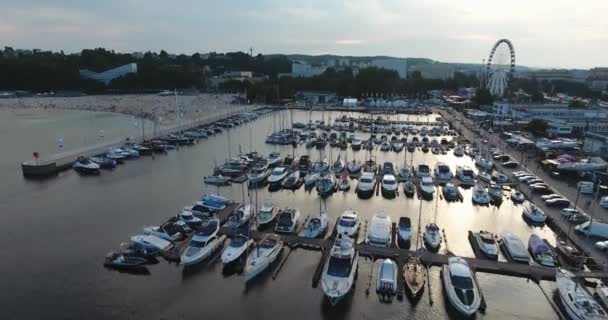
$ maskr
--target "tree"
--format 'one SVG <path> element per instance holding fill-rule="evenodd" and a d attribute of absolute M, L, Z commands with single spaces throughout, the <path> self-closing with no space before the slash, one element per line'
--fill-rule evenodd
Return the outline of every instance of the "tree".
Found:
<path fill-rule="evenodd" d="M 546 121 L 539 119 L 533 119 L 525 126 L 526 130 L 527 130 L 533 133 L 538 136 L 546 135 L 546 131 L 548 127 Z"/>
<path fill-rule="evenodd" d="M 485 105 L 489 105 L 493 103 L 494 99 L 490 92 L 487 88 L 485 88 L 479 87 L 481 88 L 477 88 L 476 93 L 473 99 L 473 100 L 478 106 Z"/>

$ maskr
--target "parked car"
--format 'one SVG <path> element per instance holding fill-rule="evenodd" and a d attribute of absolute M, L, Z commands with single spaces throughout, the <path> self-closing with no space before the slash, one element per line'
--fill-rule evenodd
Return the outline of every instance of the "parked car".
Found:
<path fill-rule="evenodd" d="M 575 214 L 577 214 L 582 213 L 578 210 L 573 208 L 565 208 L 561 210 L 561 214 L 565 217 L 568 218 Z"/>
<path fill-rule="evenodd" d="M 602 197 L 599 203 L 599 206 L 603 208 L 608 209 L 608 196 L 603 196 L 605 197 Z"/>
<path fill-rule="evenodd" d="M 584 223 L 588 221 L 590 221 L 590 217 L 586 214 L 581 212 L 582 213 L 577 213 L 570 216 L 568 219 L 571 223 L 579 225 L 578 224 Z"/>
<path fill-rule="evenodd" d="M 506 168 L 516 168 L 520 165 L 517 162 L 513 161 L 507 161 L 502 163 L 502 166 Z"/>
<path fill-rule="evenodd" d="M 569 207 L 571 203 L 568 199 L 564 198 L 554 198 L 546 201 L 546 203 L 548 206 L 564 208 Z"/>

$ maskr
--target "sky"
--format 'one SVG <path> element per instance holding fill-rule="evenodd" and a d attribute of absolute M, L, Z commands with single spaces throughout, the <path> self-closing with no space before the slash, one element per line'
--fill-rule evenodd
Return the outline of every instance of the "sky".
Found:
<path fill-rule="evenodd" d="M 122 52 L 165 50 L 172 53 L 248 51 L 251 46 L 255 54 L 285 53 L 330 54 L 361 56 L 384 55 L 399 57 L 423 57 L 445 62 L 479 63 L 488 56 L 493 44 L 500 38 L 509 38 L 515 46 L 517 64 L 532 67 L 561 68 L 588 68 L 608 65 L 608 19 L 604 16 L 608 8 L 608 0 L 457 0 L 353 0 L 347 1 L 325 0 L 177 0 L 171 1 L 141 0 L 0 0 L 0 46 L 28 49 L 63 50 L 67 52 L 77 52 L 84 48 L 102 47 Z"/>

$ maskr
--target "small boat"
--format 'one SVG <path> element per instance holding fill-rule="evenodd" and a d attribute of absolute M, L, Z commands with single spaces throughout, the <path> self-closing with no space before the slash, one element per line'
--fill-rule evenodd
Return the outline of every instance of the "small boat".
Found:
<path fill-rule="evenodd" d="M 407 147 L 407 151 L 410 152 L 415 152 L 415 150 L 416 146 L 413 144 L 408 144 Z"/>
<path fill-rule="evenodd" d="M 475 165 L 479 167 L 488 171 L 492 171 L 493 166 L 493 162 L 491 159 L 484 157 L 480 156 L 476 156 L 475 159 Z"/>
<path fill-rule="evenodd" d="M 350 188 L 350 184 L 348 176 L 344 174 L 341 177 L 339 180 L 338 185 L 338 189 L 341 191 L 348 191 Z"/>
<path fill-rule="evenodd" d="M 361 149 L 363 142 L 363 140 L 357 137 L 356 137 L 352 140 L 351 144 L 351 148 L 355 151 L 357 151 Z"/>
<path fill-rule="evenodd" d="M 282 210 L 278 213 L 277 220 L 276 224 L 273 230 L 278 233 L 290 233 L 294 232 L 299 220 L 300 212 L 298 209 L 291 208 L 287 208 Z"/>
<path fill-rule="evenodd" d="M 322 176 L 318 173 L 316 173 L 312 172 L 307 175 L 304 180 L 305 188 L 307 189 L 311 189 L 316 186 L 321 177 Z"/>
<path fill-rule="evenodd" d="M 405 181 L 410 180 L 412 173 L 411 167 L 405 162 L 399 171 L 398 176 L 400 180 Z"/>
<path fill-rule="evenodd" d="M 461 145 L 459 145 L 455 147 L 453 152 L 454 156 L 461 157 L 464 155 L 464 147 Z"/>
<path fill-rule="evenodd" d="M 419 180 L 420 179 L 424 177 L 431 177 L 431 173 L 430 168 L 428 165 L 424 164 L 419 164 L 416 171 L 416 176 Z"/>
<path fill-rule="evenodd" d="M 500 244 L 508 257 L 512 260 L 516 262 L 524 263 L 529 264 L 529 257 L 525 247 L 522 241 L 518 237 L 511 233 L 507 231 L 500 234 Z"/>
<path fill-rule="evenodd" d="M 283 179 L 286 178 L 289 173 L 289 172 L 286 167 L 280 166 L 278 166 L 273 169 L 270 175 L 267 179 L 271 187 L 276 187 L 280 186 Z"/>
<path fill-rule="evenodd" d="M 332 166 L 333 172 L 334 174 L 338 175 L 342 173 L 345 170 L 346 166 L 344 160 L 341 160 L 339 156 Z"/>
<path fill-rule="evenodd" d="M 528 245 L 528 249 L 533 259 L 542 266 L 554 268 L 556 265 L 556 258 L 553 252 L 547 245 L 539 236 L 535 234 L 531 234 L 529 238 Z"/>
<path fill-rule="evenodd" d="M 498 245 L 496 241 L 496 238 L 494 234 L 488 231 L 481 230 L 481 231 L 473 233 L 473 237 L 477 246 L 481 252 L 484 256 L 490 259 L 496 260 L 498 257 Z"/>
<path fill-rule="evenodd" d="M 135 255 L 129 255 L 122 253 L 115 252 L 111 252 L 106 255 L 104 262 L 104 266 L 109 268 L 113 268 L 119 270 L 127 270 L 132 271 L 141 270 L 145 270 L 145 267 L 148 263 L 148 259 Z"/>
<path fill-rule="evenodd" d="M 362 167 L 361 163 L 355 160 L 348 162 L 347 166 L 347 170 L 350 175 L 355 175 L 360 173 L 362 168 Z"/>
<path fill-rule="evenodd" d="M 492 174 L 492 179 L 496 181 L 497 184 L 504 184 L 509 182 L 509 178 L 504 174 L 497 171 L 494 171 Z"/>
<path fill-rule="evenodd" d="M 88 158 L 84 157 L 78 157 L 78 159 L 73 163 L 72 168 L 79 173 L 84 174 L 91 174 L 95 175 L 100 173 L 100 165 L 92 161 Z"/>
<path fill-rule="evenodd" d="M 228 246 L 223 250 L 221 257 L 222 262 L 225 266 L 233 263 L 241 258 L 248 248 L 253 245 L 254 241 L 246 236 L 239 234 L 230 239 Z"/>
<path fill-rule="evenodd" d="M 397 243 L 398 247 L 404 249 L 408 249 L 410 245 L 412 234 L 411 226 L 411 222 L 410 218 L 406 217 L 400 217 L 398 224 Z"/>
<path fill-rule="evenodd" d="M 318 182 L 316 186 L 317 191 L 319 195 L 323 198 L 329 197 L 329 196 L 333 194 L 333 192 L 337 190 L 337 182 L 335 176 L 331 174 L 327 174 L 321 178 Z"/>
<path fill-rule="evenodd" d="M 434 154 L 439 154 L 441 153 L 441 149 L 439 147 L 435 146 L 431 148 L 431 152 Z"/>
<path fill-rule="evenodd" d="M 427 199 L 432 199 L 433 195 L 435 191 L 435 185 L 433 181 L 433 177 L 426 176 L 421 179 L 419 186 L 422 197 L 426 198 Z"/>
<path fill-rule="evenodd" d="M 466 260 L 460 257 L 448 257 L 448 264 L 443 266 L 442 273 L 443 282 L 446 293 L 451 304 L 457 311 L 466 316 L 471 316 L 476 313 L 480 306 L 481 302 L 481 296 L 475 280 L 473 278 L 474 276 Z"/>
<path fill-rule="evenodd" d="M 370 172 L 363 172 L 360 177 L 358 181 L 356 191 L 357 195 L 361 198 L 367 198 L 372 196 L 375 190 L 376 186 L 376 179 L 374 174 Z"/>
<path fill-rule="evenodd" d="M 475 183 L 475 175 L 473 170 L 468 166 L 457 166 L 456 172 L 456 176 L 459 181 L 460 181 L 460 185 L 469 186 L 473 186 Z"/>
<path fill-rule="evenodd" d="M 252 280 L 256 276 L 265 270 L 275 261 L 282 250 L 283 242 L 277 235 L 267 234 L 248 255 L 244 271 L 245 282 Z"/>
<path fill-rule="evenodd" d="M 224 198 L 218 194 L 208 193 L 202 196 L 202 205 L 210 210 L 215 211 L 223 210 L 226 206 L 228 199 Z"/>
<path fill-rule="evenodd" d="M 430 149 L 428 145 L 426 143 L 422 145 L 421 150 L 421 151 L 425 153 L 429 152 Z"/>
<path fill-rule="evenodd" d="M 378 295 L 388 297 L 386 298 L 390 299 L 397 294 L 398 266 L 394 260 L 388 259 L 384 259 L 381 263 L 378 269 L 377 276 L 376 291 Z"/>
<path fill-rule="evenodd" d="M 398 183 L 394 175 L 390 174 L 385 174 L 383 177 L 381 184 L 381 189 L 382 195 L 386 198 L 394 198 L 396 195 L 398 187 Z"/>
<path fill-rule="evenodd" d="M 403 188 L 404 194 L 408 197 L 412 197 L 414 196 L 416 191 L 416 187 L 414 183 L 410 180 L 409 180 L 404 183 Z"/>
<path fill-rule="evenodd" d="M 523 216 L 533 223 L 543 223 L 546 221 L 547 217 L 543 211 L 531 202 L 526 200 L 523 205 L 524 207 L 523 212 Z"/>
<path fill-rule="evenodd" d="M 438 226 L 434 222 L 426 225 L 424 234 L 423 235 L 424 243 L 428 250 L 434 252 L 438 251 L 441 244 L 442 240 L 441 232 Z"/>
<path fill-rule="evenodd" d="M 327 161 L 328 160 L 319 160 L 314 162 L 312 168 L 313 172 L 318 173 L 322 175 L 328 172 L 330 167 Z"/>
<path fill-rule="evenodd" d="M 145 227 L 143 230 L 144 234 L 149 235 L 153 235 L 166 240 L 173 242 L 181 239 L 185 236 L 180 232 L 175 230 L 175 228 L 170 228 L 168 224 L 160 226 L 155 226 Z"/>
<path fill-rule="evenodd" d="M 371 219 L 368 230 L 366 240 L 367 244 L 374 246 L 382 247 L 386 247 L 390 246 L 391 242 L 392 234 L 391 230 L 392 224 L 390 217 L 384 213 L 376 213 Z"/>
<path fill-rule="evenodd" d="M 303 230 L 303 237 L 308 238 L 315 238 L 320 237 L 324 234 L 327 229 L 328 225 L 328 220 L 326 211 L 322 211 L 317 215 L 315 215 L 309 218 L 304 225 Z"/>
<path fill-rule="evenodd" d="M 437 162 L 435 168 L 434 172 L 435 174 L 435 178 L 438 183 L 443 183 L 451 181 L 452 177 L 453 176 L 450 168 L 446 163 L 442 162 Z"/>
<path fill-rule="evenodd" d="M 251 205 L 241 205 L 241 206 L 228 215 L 224 227 L 231 228 L 238 228 L 246 224 L 252 219 L 253 215 Z"/>
<path fill-rule="evenodd" d="M 585 254 L 579 250 L 574 246 L 567 241 L 556 238 L 556 247 L 555 245 L 556 250 L 565 261 L 569 264 L 577 268 L 581 268 L 585 264 L 586 260 Z"/>
<path fill-rule="evenodd" d="M 259 226 L 264 226 L 269 224 L 274 221 L 279 211 L 277 207 L 270 200 L 266 200 L 260 209 L 257 218 Z"/>
<path fill-rule="evenodd" d="M 345 235 L 349 237 L 354 237 L 357 233 L 361 224 L 360 220 L 356 211 L 346 210 L 340 216 L 336 224 L 336 230 L 337 234 Z"/>
<path fill-rule="evenodd" d="M 513 202 L 518 203 L 522 203 L 526 200 L 524 194 L 519 191 L 515 189 L 512 189 L 511 192 L 511 198 Z"/>
<path fill-rule="evenodd" d="M 492 178 L 491 174 L 485 171 L 480 171 L 477 176 L 479 180 L 488 183 L 490 183 Z"/>
<path fill-rule="evenodd" d="M 391 149 L 391 144 L 389 142 L 385 141 L 380 144 L 380 151 L 385 151 L 383 152 L 390 151 Z"/>
<path fill-rule="evenodd" d="M 426 282 L 427 274 L 427 270 L 423 263 L 421 262 L 420 258 L 414 255 L 409 257 L 406 261 L 403 268 L 403 275 L 406 286 L 407 284 L 408 291 L 411 297 L 416 298 L 422 291 Z"/>
<path fill-rule="evenodd" d="M 269 168 L 273 168 L 281 164 L 283 159 L 282 158 L 279 152 L 272 152 L 267 159 L 267 164 Z"/>
<path fill-rule="evenodd" d="M 395 152 L 400 152 L 403 150 L 404 146 L 404 142 L 401 140 L 395 140 L 397 139 L 393 140 L 392 139 L 391 144 L 392 150 Z"/>
<path fill-rule="evenodd" d="M 489 204 L 490 200 L 490 197 L 488 193 L 485 189 L 478 185 L 474 185 L 476 186 L 473 189 L 472 196 L 472 200 L 474 204 L 478 204 L 483 205 Z"/>
<path fill-rule="evenodd" d="M 112 169 L 116 167 L 117 165 L 117 161 L 113 159 L 108 158 L 104 156 L 97 156 L 95 157 L 91 157 L 90 160 L 95 163 L 98 164 L 101 169 Z"/>
<path fill-rule="evenodd" d="M 152 235 L 135 235 L 130 238 L 131 242 L 142 248 L 154 251 L 163 252 L 167 251 L 173 248 L 174 244 L 171 242 L 156 236 Z"/>
<path fill-rule="evenodd" d="M 198 226 L 202 223 L 202 219 L 194 215 L 195 211 L 185 208 L 184 207 L 177 215 L 177 217 L 184 222 L 190 227 L 193 228 Z"/>
<path fill-rule="evenodd" d="M 226 236 L 217 234 L 219 230 L 220 220 L 214 218 L 203 222 L 194 234 L 187 247 L 180 257 L 180 264 L 187 266 L 195 265 L 210 257 L 212 253 L 218 250 L 225 240 Z"/>
<path fill-rule="evenodd" d="M 329 258 L 324 267 L 321 279 L 322 289 L 332 305 L 336 305 L 340 300 L 350 292 L 353 285 L 358 266 L 358 259 L 359 255 L 353 244 L 354 240 L 339 234 L 330 252 Z"/>
<path fill-rule="evenodd" d="M 251 186 L 255 186 L 262 185 L 268 177 L 270 175 L 270 171 L 267 164 L 257 164 L 247 173 L 248 183 Z"/>
<path fill-rule="evenodd" d="M 389 161 L 385 161 L 382 166 L 382 174 L 388 174 L 393 175 L 395 174 L 394 165 Z"/>
<path fill-rule="evenodd" d="M 366 161 L 363 167 L 363 171 L 371 173 L 376 173 L 378 168 L 378 167 L 375 161 L 371 159 Z"/>
<path fill-rule="evenodd" d="M 442 189 L 444 198 L 448 201 L 455 201 L 460 199 L 460 195 L 458 190 L 456 186 L 452 183 L 446 183 L 443 187 Z"/>
<path fill-rule="evenodd" d="M 492 199 L 493 199 L 498 202 L 502 200 L 503 196 L 503 190 L 501 186 L 497 185 L 491 185 L 488 189 L 488 193 Z"/>
<path fill-rule="evenodd" d="M 300 188 L 302 183 L 301 175 L 299 170 L 295 170 L 295 171 L 288 175 L 282 182 L 282 188 L 287 189 L 289 189 L 294 190 Z"/>
<path fill-rule="evenodd" d="M 208 176 L 204 177 L 204 183 L 207 184 L 221 186 L 230 185 L 231 183 L 231 178 L 229 177 L 224 176 L 220 175 L 210 175 L 212 176 Z"/>
<path fill-rule="evenodd" d="M 583 284 L 576 282 L 574 274 L 567 270 L 562 268 L 559 268 L 556 273 L 556 282 L 558 287 L 558 291 L 562 306 L 570 319 L 583 320 L 593 320 L 608 319 L 608 315 L 601 306 L 586 289 Z"/>

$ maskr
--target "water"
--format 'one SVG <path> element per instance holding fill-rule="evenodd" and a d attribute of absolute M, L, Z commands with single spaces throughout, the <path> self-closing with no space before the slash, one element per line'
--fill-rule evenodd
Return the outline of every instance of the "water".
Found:
<path fill-rule="evenodd" d="M 369 281 L 371 262 L 362 258 L 359 264 L 359 274 L 353 294 L 336 307 L 330 307 L 321 290 L 311 288 L 311 278 L 321 253 L 298 249 L 293 251 L 275 281 L 268 273 L 256 279 L 246 290 L 241 276 L 222 274 L 221 261 L 184 274 L 179 266 L 162 261 L 150 268 L 150 276 L 137 276 L 106 270 L 102 265 L 104 255 L 139 232 L 144 225 L 159 224 L 182 207 L 198 199 L 204 192 L 218 189 L 202 185 L 202 177 L 210 173 L 215 163 L 221 163 L 228 155 L 228 133 L 217 135 L 192 147 L 184 147 L 165 156 L 143 157 L 95 177 L 82 177 L 69 170 L 52 180 L 26 181 L 20 175 L 18 164 L 44 137 L 53 140 L 57 120 L 66 132 L 88 132 L 91 114 L 72 115 L 54 112 L 43 116 L 32 125 L 31 115 L 3 114 L 2 121 L 12 124 L 0 136 L 1 150 L 19 150 L 3 154 L 0 176 L 6 178 L 0 198 L 0 285 L 0 319 L 105 319 L 109 318 L 218 319 L 400 319 L 414 317 L 418 319 L 458 318 L 447 306 L 437 266 L 430 270 L 432 306 L 429 301 L 429 287 L 415 305 L 407 299 L 388 304 L 379 302 L 374 290 L 375 268 L 369 297 L 365 293 Z M 469 190 L 463 192 L 464 202 L 423 201 L 421 219 L 423 224 L 435 220 L 446 232 L 450 250 L 459 255 L 473 256 L 467 237 L 467 230 L 486 229 L 495 232 L 509 229 L 526 241 L 532 231 L 552 240 L 552 232 L 547 228 L 531 228 L 521 219 L 521 208 L 507 200 L 499 207 L 473 207 Z M 486 314 L 478 314 L 478 319 L 553 319 L 557 317 L 538 285 L 523 279 L 483 274 L 477 274 L 488 303 Z M 353 192 L 357 181 L 351 181 L 351 192 L 335 194 L 326 201 L 332 224 L 343 210 L 353 207 L 364 219 L 384 210 L 396 222 L 401 215 L 409 216 L 415 226 L 418 221 L 419 200 L 401 196 L 391 200 L 377 197 L 360 201 Z M 292 152 L 290 146 L 271 146 L 264 143 L 265 138 L 287 113 L 270 115 L 230 131 L 231 154 L 252 149 L 266 154 L 275 150 L 285 154 Z M 281 206 L 297 206 L 305 216 L 318 210 L 318 195 L 300 190 L 269 193 L 264 187 L 256 193 L 260 204 L 269 196 Z M 433 167 L 437 159 L 449 163 L 454 170 L 456 163 L 470 162 L 469 158 L 455 158 L 451 155 L 423 154 L 417 150 L 412 163 L 425 162 Z M 221 194 L 239 201 L 256 194 L 239 185 L 219 189 Z M 401 167 L 404 154 L 375 152 L 377 162 L 388 159 Z M 294 121 L 308 121 L 309 113 L 295 111 Z M 124 124 L 116 127 L 117 137 L 123 136 L 129 119 L 123 117 Z M 333 160 L 339 154 L 352 160 L 353 152 L 332 150 Z M 368 153 L 364 150 L 353 153 L 357 159 L 364 160 Z M 317 160 L 318 150 L 309 149 L 312 159 Z M 307 153 L 302 145 L 295 151 L 296 155 Z M 553 283 L 542 283 L 551 292 Z M 321 113 L 314 112 L 313 119 L 321 119 Z M 424 117 L 409 116 L 412 121 Z M 106 128 L 106 137 L 113 133 Z"/>

